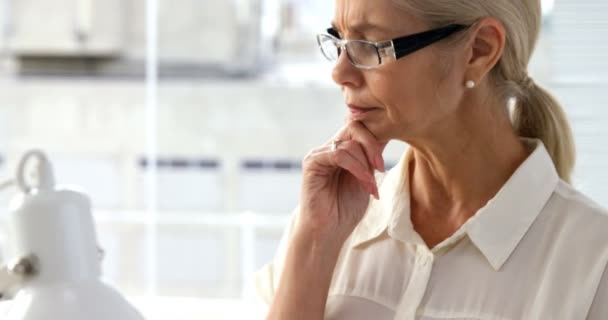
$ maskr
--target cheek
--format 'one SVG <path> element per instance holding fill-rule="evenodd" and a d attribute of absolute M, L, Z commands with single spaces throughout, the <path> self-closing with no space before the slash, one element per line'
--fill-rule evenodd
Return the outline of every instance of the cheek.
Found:
<path fill-rule="evenodd" d="M 385 109 L 385 115 L 381 130 L 389 137 L 406 136 L 425 131 L 430 126 L 444 117 L 446 113 L 450 113 L 449 108 L 454 103 L 449 101 L 453 96 L 452 92 L 454 87 L 444 73 L 438 66 L 435 59 L 427 58 L 417 58 L 388 65 L 386 69 L 379 69 L 375 72 L 368 75 L 367 84 L 370 91 L 374 97 Z M 405 128 L 409 128 L 406 133 Z"/>
<path fill-rule="evenodd" d="M 379 120 L 366 124 L 376 137 L 384 141 L 388 141 L 394 139 L 401 139 L 412 134 L 413 130 L 418 131 L 417 127 L 425 120 L 425 114 L 429 111 L 425 108 L 426 102 L 421 98 L 426 95 L 419 92 L 425 87 L 417 81 L 413 82 L 411 78 L 403 75 L 383 76 L 378 75 L 377 78 L 369 79 L 368 86 L 371 93 L 379 104 L 384 108 L 384 112 Z"/>
<path fill-rule="evenodd" d="M 388 117 L 394 121 L 416 121 L 423 115 L 433 108 L 434 101 L 437 93 L 435 89 L 437 82 L 431 73 L 429 73 L 428 68 L 412 67 L 408 68 L 399 68 L 390 72 L 375 75 L 370 84 L 370 89 L 379 102 L 386 108 Z"/>

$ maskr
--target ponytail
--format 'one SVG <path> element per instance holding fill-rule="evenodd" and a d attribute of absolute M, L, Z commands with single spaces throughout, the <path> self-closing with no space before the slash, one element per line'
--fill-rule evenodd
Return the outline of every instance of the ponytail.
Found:
<path fill-rule="evenodd" d="M 521 86 L 521 90 L 518 95 L 517 102 L 512 114 L 512 123 L 518 135 L 523 137 L 540 139 L 544 144 L 553 161 L 555 167 L 561 179 L 571 184 L 571 177 L 575 162 L 575 147 L 573 135 L 565 113 L 561 106 L 557 101 L 550 93 L 528 78 Z"/>

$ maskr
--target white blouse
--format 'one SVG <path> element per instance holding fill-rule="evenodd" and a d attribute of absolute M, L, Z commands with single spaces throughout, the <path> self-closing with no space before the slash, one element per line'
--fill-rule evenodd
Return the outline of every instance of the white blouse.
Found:
<path fill-rule="evenodd" d="M 550 157 L 543 144 L 536 140 L 523 140 L 534 150 L 496 195 L 453 235 L 430 250 L 413 228 L 410 218 L 408 158 L 405 154 L 397 166 L 379 177 L 380 201 L 372 200 L 365 216 L 344 245 L 333 276 L 326 308 L 326 319 L 347 319 L 351 320 L 414 319 L 428 320 L 449 319 L 517 320 L 522 319 L 587 319 L 591 320 L 608 319 L 608 215 L 606 211 L 564 182 L 559 179 Z M 268 304 L 276 290 L 290 233 L 295 223 L 294 218 L 284 235 L 275 259 L 258 272 L 255 283 L 261 296 Z"/>

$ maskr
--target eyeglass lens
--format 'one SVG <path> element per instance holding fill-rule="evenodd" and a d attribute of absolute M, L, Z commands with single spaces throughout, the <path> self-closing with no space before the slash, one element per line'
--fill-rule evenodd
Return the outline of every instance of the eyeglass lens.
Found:
<path fill-rule="evenodd" d="M 380 64 L 380 58 L 376 47 L 374 44 L 364 41 L 351 41 L 346 44 L 346 49 L 349 60 L 355 65 L 364 66 L 376 66 Z M 336 61 L 341 53 L 341 49 L 338 43 L 332 37 L 325 35 L 319 35 L 319 45 L 324 56 L 331 61 Z"/>

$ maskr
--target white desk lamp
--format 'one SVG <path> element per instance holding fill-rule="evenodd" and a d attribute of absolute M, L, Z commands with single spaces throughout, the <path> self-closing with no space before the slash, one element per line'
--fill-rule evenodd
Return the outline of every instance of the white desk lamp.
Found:
<path fill-rule="evenodd" d="M 3 320 L 139 320 L 144 319 L 118 292 L 101 281 L 101 251 L 98 246 L 89 198 L 84 194 L 72 190 L 56 188 L 51 165 L 44 154 L 38 151 L 31 151 L 22 158 L 18 168 L 16 183 L 21 193 L 11 201 L 9 223 L 10 233 L 9 244 L 14 262 L 3 269 L 9 272 L 0 278 L 0 292 L 13 281 L 18 285 L 18 291 L 6 314 L 0 316 Z M 26 165 L 31 158 L 38 158 L 36 186 L 29 185 L 25 178 Z"/>

